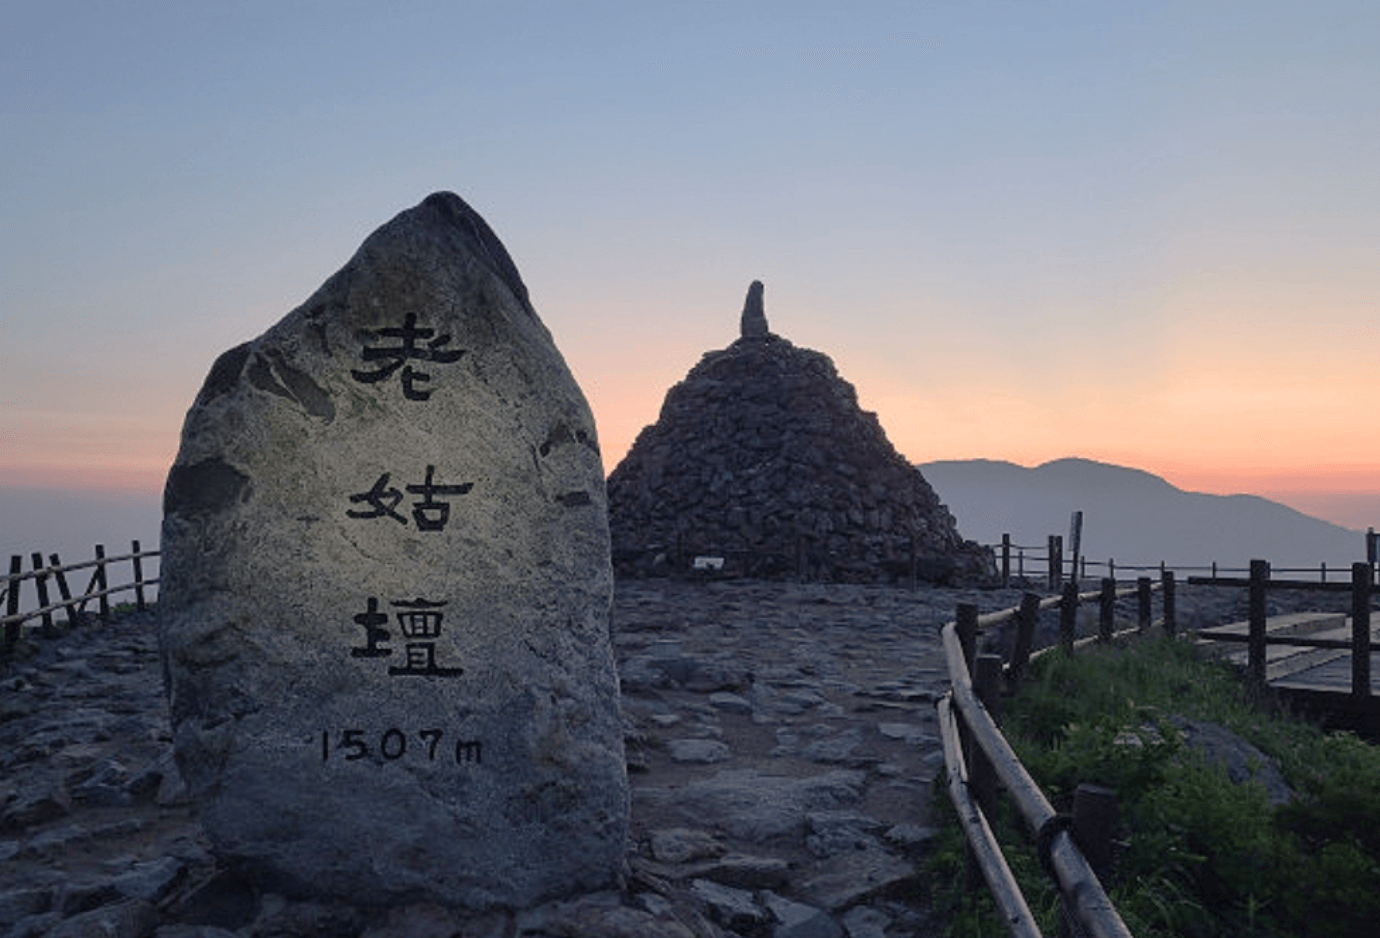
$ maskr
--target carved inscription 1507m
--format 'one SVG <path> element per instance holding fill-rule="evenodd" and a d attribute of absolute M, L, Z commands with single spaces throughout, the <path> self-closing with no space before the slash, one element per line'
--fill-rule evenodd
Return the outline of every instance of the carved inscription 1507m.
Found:
<path fill-rule="evenodd" d="M 437 651 L 448 600 L 419 597 L 387 600 L 393 616 L 382 610 L 379 596 L 363 597 L 361 611 L 353 616 L 358 643 L 348 647 L 351 659 L 378 659 L 392 678 L 458 678 L 465 672 Z M 368 367 L 350 371 L 355 381 L 376 385 L 398 375 L 404 400 L 423 403 L 432 397 L 432 374 L 412 365 L 415 361 L 449 365 L 459 361 L 466 350 L 450 348 L 452 336 L 418 324 L 416 313 L 407 313 L 401 325 L 367 331 L 359 359 Z M 393 725 L 373 732 L 358 726 L 320 731 L 321 762 L 337 761 L 382 764 L 404 760 L 449 761 L 456 765 L 482 764 L 482 741 L 465 739 L 438 727 L 407 729 Z M 387 520 L 429 535 L 444 531 L 451 519 L 451 500 L 468 494 L 474 484 L 438 481 L 436 465 L 426 465 L 420 480 L 393 485 L 393 472 L 384 472 L 365 490 L 348 495 L 347 517 L 361 521 Z M 404 510 L 402 506 L 407 496 L 413 496 Z M 388 626 L 396 619 L 396 633 Z"/>

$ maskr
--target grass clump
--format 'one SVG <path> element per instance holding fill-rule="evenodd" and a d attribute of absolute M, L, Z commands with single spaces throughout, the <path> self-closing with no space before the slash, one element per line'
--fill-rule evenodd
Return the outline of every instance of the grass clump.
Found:
<path fill-rule="evenodd" d="M 1071 658 L 1058 653 L 1043 656 L 1017 695 L 1007 702 L 1003 731 L 1057 810 L 1070 811 L 1075 788 L 1086 781 L 1114 789 L 1119 801 L 1115 868 L 1106 885 L 1120 914 L 1136 938 L 1244 936 L 1369 936 L 1380 930 L 1380 750 L 1347 733 L 1326 733 L 1275 708 L 1253 705 L 1231 668 L 1201 660 L 1187 642 L 1146 638 L 1126 645 L 1091 648 Z M 965 881 L 961 832 L 949 824 L 932 861 L 937 909 L 949 915 L 951 936 L 1004 934 L 983 885 Z M 1225 768 L 1185 741 L 1186 721 L 1214 722 L 1254 745 L 1275 763 L 1293 793 L 1287 803 L 1273 804 L 1264 785 L 1255 779 L 1233 782 Z M 1057 896 L 1032 854 L 1023 822 L 1005 805 L 994 824 L 1022 888 L 1046 931 L 1054 933 Z"/>

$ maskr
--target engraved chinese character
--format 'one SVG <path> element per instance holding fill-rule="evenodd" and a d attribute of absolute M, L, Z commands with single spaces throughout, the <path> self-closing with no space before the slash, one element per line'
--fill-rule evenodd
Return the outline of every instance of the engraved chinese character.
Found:
<path fill-rule="evenodd" d="M 440 633 L 442 618 L 440 607 L 446 605 L 446 601 L 434 602 L 419 598 L 414 600 L 393 602 L 389 605 L 407 610 L 396 614 L 403 636 L 409 640 L 405 646 L 405 663 L 401 666 L 390 666 L 389 675 L 457 676 L 463 673 L 463 669 L 439 667 L 436 662 L 436 640 Z"/>
<path fill-rule="evenodd" d="M 350 503 L 365 503 L 370 507 L 366 510 L 347 510 L 348 518 L 367 519 L 382 517 L 390 517 L 404 525 L 408 524 L 405 517 L 394 510 L 403 497 L 402 492 L 395 488 L 388 487 L 390 473 L 384 472 L 368 492 L 349 495 Z"/>
<path fill-rule="evenodd" d="M 378 602 L 376 598 L 370 597 L 367 602 L 367 611 L 353 616 L 354 621 L 365 629 L 366 647 L 351 647 L 351 657 L 375 658 L 392 655 L 392 648 L 382 647 L 381 643 L 389 641 L 392 636 L 387 630 L 379 627 L 387 623 L 388 615 L 378 612 Z"/>
<path fill-rule="evenodd" d="M 449 519 L 450 504 L 437 498 L 464 495 L 473 488 L 473 483 L 447 484 L 438 483 L 434 480 L 435 466 L 427 465 L 424 483 L 405 485 L 407 493 L 421 496 L 413 505 L 411 513 L 419 531 L 442 531 Z M 346 510 L 347 517 L 359 519 L 390 518 L 406 526 L 408 520 L 396 510 L 403 497 L 402 491 L 389 485 L 391 473 L 384 472 L 367 492 L 349 495 L 350 503 L 365 504 L 367 508 Z"/>
<path fill-rule="evenodd" d="M 413 600 L 390 601 L 390 606 L 402 611 L 395 612 L 401 634 L 405 640 L 402 665 L 389 666 L 388 673 L 393 676 L 455 677 L 463 673 L 463 668 L 442 666 L 437 663 L 436 641 L 440 635 L 443 616 L 441 610 L 448 602 L 418 598 Z M 390 656 L 393 650 L 384 644 L 392 640 L 392 634 L 381 626 L 387 623 L 388 615 L 379 612 L 377 597 L 368 597 L 366 611 L 353 617 L 354 621 L 365 628 L 366 646 L 350 648 L 352 657 L 371 658 Z"/>
<path fill-rule="evenodd" d="M 361 359 L 366 362 L 382 361 L 374 371 L 351 370 L 354 379 L 363 383 L 376 383 L 387 379 L 401 369 L 400 379 L 405 399 L 416 401 L 427 401 L 433 391 L 416 386 L 431 380 L 431 374 L 412 367 L 410 361 L 429 361 L 439 363 L 454 363 L 465 354 L 465 350 L 443 348 L 451 342 L 450 334 L 436 335 L 434 329 L 417 326 L 415 314 L 408 312 L 401 327 L 385 327 L 372 332 L 377 339 L 398 339 L 400 344 L 376 347 L 365 345 L 361 351 Z M 425 347 L 419 347 L 418 342 L 426 342 Z"/>
<path fill-rule="evenodd" d="M 424 483 L 420 485 L 407 485 L 406 490 L 410 493 L 422 495 L 422 499 L 414 504 L 412 515 L 420 531 L 435 531 L 443 529 L 448 519 L 450 507 L 448 503 L 435 501 L 435 496 L 465 495 L 473 487 L 473 483 L 446 485 L 433 483 L 435 467 L 428 464 Z"/>

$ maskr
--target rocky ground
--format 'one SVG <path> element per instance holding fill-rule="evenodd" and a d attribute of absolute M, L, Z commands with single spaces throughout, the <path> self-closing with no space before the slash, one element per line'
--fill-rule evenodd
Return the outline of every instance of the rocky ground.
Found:
<path fill-rule="evenodd" d="M 543 936 L 854 938 L 934 934 L 922 864 L 931 836 L 932 779 L 943 770 L 933 704 L 947 684 L 937 629 L 963 600 L 990 610 L 1018 604 L 1017 590 L 975 591 L 728 581 L 620 581 L 614 609 L 615 642 L 622 679 L 629 768 L 634 794 L 626 888 L 513 913 L 464 914 L 426 904 L 387 909 L 291 902 L 220 869 L 193 819 L 171 756 L 152 613 L 132 614 L 49 638 L 26 639 L 12 660 L 0 662 L 0 935 L 195 938 L 318 936 L 537 938 Z M 1216 623 L 1245 613 L 1239 589 L 1181 594 L 1181 614 L 1187 622 Z"/>

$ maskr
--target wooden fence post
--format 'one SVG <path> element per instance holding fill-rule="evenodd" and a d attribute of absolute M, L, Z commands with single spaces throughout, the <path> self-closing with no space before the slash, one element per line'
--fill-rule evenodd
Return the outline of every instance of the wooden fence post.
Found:
<path fill-rule="evenodd" d="M 1372 566 L 1365 562 L 1356 562 L 1352 568 L 1352 696 L 1362 700 L 1370 697 L 1371 683 L 1370 600 L 1372 580 Z"/>
<path fill-rule="evenodd" d="M 77 625 L 79 616 L 63 571 L 59 555 L 55 553 L 49 557 L 61 598 L 65 605 L 68 627 L 72 628 Z"/>
<path fill-rule="evenodd" d="M 1001 660 L 999 655 L 983 654 L 975 659 L 974 692 L 995 723 L 1000 721 Z M 974 744 L 971 748 L 971 756 L 969 762 L 971 787 L 984 812 L 993 817 L 997 806 L 998 778 L 990 760 L 979 745 Z"/>
<path fill-rule="evenodd" d="M 1064 585 L 1060 606 L 1060 643 L 1066 653 L 1072 655 L 1076 629 L 1076 618 L 1079 605 L 1077 584 L 1071 581 Z"/>
<path fill-rule="evenodd" d="M 1266 647 L 1267 591 L 1270 574 L 1269 564 L 1266 560 L 1251 559 L 1250 564 L 1249 603 L 1248 681 L 1254 690 L 1263 690 L 1266 682 Z"/>
<path fill-rule="evenodd" d="M 1161 574 L 1164 628 L 1167 635 L 1172 638 L 1177 634 L 1176 589 L 1174 570 L 1162 569 Z"/>
<path fill-rule="evenodd" d="M 1148 577 L 1139 577 L 1137 581 L 1138 625 L 1139 630 L 1143 632 L 1149 629 L 1152 621 L 1152 609 L 1151 605 L 1152 591 L 1152 580 Z"/>
<path fill-rule="evenodd" d="M 1023 675 L 1028 663 L 1033 646 L 1034 636 L 1037 624 L 1041 601 L 1040 595 L 1032 592 L 1025 592 L 1016 618 L 1017 626 L 1016 637 L 1008 672 L 1012 682 L 1018 681 Z"/>
<path fill-rule="evenodd" d="M 146 602 L 144 586 L 140 544 L 139 540 L 132 540 L 132 546 L 134 582 L 136 597 L 136 606 L 139 611 L 144 611 L 146 607 Z"/>
<path fill-rule="evenodd" d="M 12 554 L 10 564 L 10 578 L 7 593 L 6 617 L 18 616 L 19 594 L 21 582 L 18 578 L 22 572 L 22 556 Z M 6 653 L 15 647 L 20 638 L 22 631 L 22 622 L 7 622 L 4 632 L 4 640 Z"/>
<path fill-rule="evenodd" d="M 964 654 L 965 664 L 972 680 L 975 665 L 977 624 L 979 612 L 976 604 L 968 603 L 958 603 L 956 613 L 956 631 Z"/>
<path fill-rule="evenodd" d="M 1048 567 L 1048 587 L 1051 592 L 1059 591 L 1062 587 L 1063 582 L 1062 557 L 1062 535 L 1049 535 L 1047 543 Z"/>
<path fill-rule="evenodd" d="M 95 547 L 96 568 L 93 577 L 93 584 L 100 593 L 98 600 L 99 615 L 103 621 L 108 621 L 110 614 L 109 598 L 105 592 L 108 588 L 107 566 L 105 560 L 105 547 L 98 543 Z"/>
<path fill-rule="evenodd" d="M 1076 510 L 1071 514 L 1069 544 L 1071 557 L 1070 572 L 1070 578 L 1077 583 L 1080 575 L 1081 543 L 1083 516 L 1082 510 Z"/>
<path fill-rule="evenodd" d="M 47 588 L 47 576 L 45 564 L 41 553 L 35 551 L 31 556 L 35 575 L 34 580 L 38 595 L 39 607 L 45 609 L 49 604 L 49 596 Z M 52 613 L 46 610 L 41 617 L 41 634 L 46 638 L 52 638 L 56 635 Z"/>
<path fill-rule="evenodd" d="M 1114 632 L 1114 617 L 1116 597 L 1116 579 L 1109 577 L 1102 578 L 1101 592 L 1099 598 L 1099 642 L 1111 642 Z"/>
<path fill-rule="evenodd" d="M 1105 880 L 1111 870 L 1112 844 L 1116 815 L 1116 794 L 1110 789 L 1096 785 L 1085 783 L 1076 787 L 1073 806 L 1073 834 L 1075 842 L 1100 880 Z"/>
<path fill-rule="evenodd" d="M 1001 568 L 1002 584 L 1003 588 L 1008 588 L 1010 579 L 1011 539 L 1009 533 L 1003 533 L 1002 538 L 1002 563 Z"/>
<path fill-rule="evenodd" d="M 975 692 L 994 722 L 999 728 L 1001 720 L 1002 659 L 999 654 L 981 654 L 976 657 L 974 683 Z"/>

